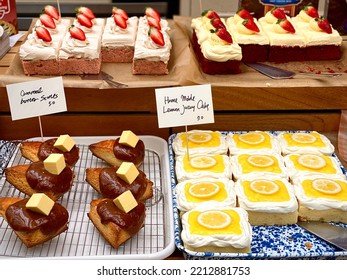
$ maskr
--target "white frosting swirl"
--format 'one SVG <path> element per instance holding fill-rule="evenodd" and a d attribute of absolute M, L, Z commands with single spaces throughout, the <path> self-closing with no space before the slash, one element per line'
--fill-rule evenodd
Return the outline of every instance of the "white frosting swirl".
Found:
<path fill-rule="evenodd" d="M 59 54 L 59 58 L 62 59 L 67 59 L 72 57 L 75 58 L 96 59 L 99 58 L 100 54 L 100 47 L 101 47 L 99 38 L 91 37 L 87 38 L 85 41 L 81 41 L 71 37 L 69 33 L 67 33 L 64 40 L 61 48 Z"/>

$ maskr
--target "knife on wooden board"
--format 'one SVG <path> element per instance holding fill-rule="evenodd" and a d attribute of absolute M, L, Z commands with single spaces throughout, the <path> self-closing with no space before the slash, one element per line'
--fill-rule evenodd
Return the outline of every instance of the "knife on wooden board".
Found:
<path fill-rule="evenodd" d="M 301 227 L 320 238 L 346 252 L 347 248 L 347 228 L 346 228 L 323 222 L 317 222 L 313 221 L 307 222 L 303 222 L 299 221 L 297 224 Z"/>

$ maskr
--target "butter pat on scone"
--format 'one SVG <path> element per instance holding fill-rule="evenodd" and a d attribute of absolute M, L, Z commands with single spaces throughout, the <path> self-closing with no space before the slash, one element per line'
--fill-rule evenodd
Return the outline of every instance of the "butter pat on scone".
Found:
<path fill-rule="evenodd" d="M 129 184 L 130 184 L 136 179 L 139 174 L 139 172 L 135 165 L 131 162 L 123 162 L 119 168 L 116 172 L 119 177 L 123 180 Z"/>
<path fill-rule="evenodd" d="M 129 146 L 133 148 L 135 148 L 139 140 L 138 136 L 131 131 L 130 130 L 126 130 L 122 132 L 121 137 L 120 135 L 119 143 L 122 144 Z"/>
<path fill-rule="evenodd" d="M 63 170 L 66 166 L 65 160 L 63 154 L 51 154 L 43 161 L 45 169 L 52 174 L 59 175 Z"/>
<path fill-rule="evenodd" d="M 129 190 L 127 191 L 126 191 L 113 200 L 116 206 L 124 212 L 127 213 L 129 212 L 137 206 L 138 204 L 131 191 Z"/>
<path fill-rule="evenodd" d="M 43 193 L 36 193 L 32 195 L 26 204 L 26 208 L 38 213 L 43 214 L 47 216 L 49 215 L 51 210 L 53 207 L 55 202 L 46 195 Z"/>
<path fill-rule="evenodd" d="M 69 135 L 65 134 L 64 135 L 60 135 L 54 144 L 54 147 L 64 152 L 69 152 L 74 147 L 76 143 L 75 142 Z"/>

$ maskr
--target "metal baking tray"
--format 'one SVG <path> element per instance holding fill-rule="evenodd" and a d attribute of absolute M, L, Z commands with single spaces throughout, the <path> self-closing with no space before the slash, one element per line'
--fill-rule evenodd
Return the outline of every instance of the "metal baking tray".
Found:
<path fill-rule="evenodd" d="M 175 188 L 177 182 L 175 174 L 175 155 L 172 146 L 173 140 L 177 134 L 172 134 L 169 138 L 169 152 L 170 168 L 174 218 L 175 240 L 176 247 L 181 251 L 186 259 L 347 259 L 347 251 L 343 251 L 319 238 L 295 224 L 286 226 L 252 226 L 252 232 L 251 253 L 224 253 L 196 252 L 186 249 L 181 239 L 181 234 L 182 228 L 179 211 L 177 207 Z M 334 155 L 339 163 L 344 174 L 347 174 L 345 169 L 335 154 Z M 347 227 L 347 224 L 340 223 L 336 223 L 337 226 Z M 277 135 L 280 131 L 268 131 Z M 244 133 L 247 131 L 232 131 L 236 133 Z M 221 133 L 225 135 L 230 132 L 223 131 Z M 296 131 L 287 131 L 291 133 Z"/>
<path fill-rule="evenodd" d="M 69 229 L 57 237 L 41 245 L 28 249 L 17 237 L 13 231 L 4 220 L 0 218 L 0 257 L 9 257 L 39 258 L 86 259 L 163 259 L 171 255 L 175 249 L 171 192 L 170 183 L 168 148 L 167 141 L 155 136 L 138 136 L 145 143 L 145 156 L 144 163 L 140 168 L 154 184 L 154 197 L 146 202 L 146 215 L 145 226 L 132 238 L 116 249 L 110 246 L 99 233 L 87 216 L 91 200 L 101 197 L 85 180 L 85 168 L 96 167 L 108 166 L 103 161 L 92 155 L 88 148 L 89 144 L 108 139 L 115 139 L 117 136 L 105 136 L 101 137 L 73 137 L 80 149 L 80 159 L 74 168 L 75 178 L 71 190 L 62 197 L 58 202 L 65 206 L 70 214 Z M 6 181 L 3 171 L 6 166 L 13 166 L 30 162 L 21 156 L 18 143 L 4 142 L 2 144 L 0 171 L 0 196 L 26 197 Z M 43 138 L 33 138 L 25 141 L 41 141 Z"/>

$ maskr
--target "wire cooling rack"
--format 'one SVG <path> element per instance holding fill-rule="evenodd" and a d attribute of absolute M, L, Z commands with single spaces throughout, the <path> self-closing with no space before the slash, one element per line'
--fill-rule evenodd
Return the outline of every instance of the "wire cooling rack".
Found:
<path fill-rule="evenodd" d="M 88 144 L 111 138 L 98 137 L 84 138 L 74 138 L 80 150 L 80 159 L 74 168 L 75 178 L 71 190 L 58 200 L 69 212 L 70 217 L 68 230 L 50 241 L 32 248 L 27 248 L 20 240 L 4 219 L 0 219 L 0 256 L 36 258 L 44 257 L 81 258 L 137 258 L 146 258 L 161 259 L 170 255 L 174 249 L 173 227 L 171 197 L 169 174 L 167 155 L 167 143 L 163 139 L 145 135 L 142 139 L 146 146 L 144 163 L 140 168 L 153 183 L 153 198 L 146 201 L 146 218 L 144 227 L 133 237 L 117 249 L 112 248 L 99 233 L 87 216 L 91 200 L 101 197 L 85 180 L 85 169 L 91 167 L 99 167 L 108 166 L 103 161 L 92 155 L 88 148 Z M 7 182 L 3 173 L 5 166 L 0 172 L 0 197 L 26 197 Z M 13 147 L 11 144 L 13 156 L 9 160 L 7 166 L 13 166 L 31 163 L 22 156 L 18 145 L 13 152 Z"/>

